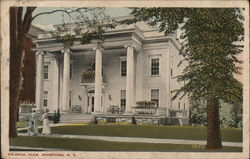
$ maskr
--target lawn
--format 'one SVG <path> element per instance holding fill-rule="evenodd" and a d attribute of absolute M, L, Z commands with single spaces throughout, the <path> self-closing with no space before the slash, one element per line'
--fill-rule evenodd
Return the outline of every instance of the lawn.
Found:
<path fill-rule="evenodd" d="M 171 126 L 149 125 L 129 125 L 107 124 L 103 124 L 98 125 L 90 124 L 89 125 L 75 126 L 61 126 L 52 128 L 52 133 L 57 134 L 62 134 L 85 135 L 90 135 L 109 136 L 132 137 L 138 137 L 159 138 L 178 139 L 201 140 L 206 140 L 206 127 L 202 127 L 180 126 Z M 222 141 L 235 142 L 242 142 L 242 129 L 234 128 L 221 128 Z"/>
<path fill-rule="evenodd" d="M 201 151 L 208 151 L 205 149 L 194 149 L 192 145 L 188 145 L 168 144 L 163 144 L 135 143 L 113 142 L 104 141 L 92 140 L 78 139 L 74 139 L 64 138 L 66 139 L 59 138 L 55 138 L 35 137 L 17 137 L 19 138 L 10 139 L 10 145 L 13 146 L 24 146 L 31 147 L 52 148 L 58 148 L 79 151 L 196 151 L 194 152 Z M 223 147 L 223 149 L 218 151 L 226 152 L 224 151 L 237 152 L 241 152 L 243 148 L 235 147 Z"/>
<path fill-rule="evenodd" d="M 28 121 L 19 121 L 15 124 L 17 124 L 17 128 L 21 128 L 28 127 L 29 123 Z M 42 121 L 39 121 L 38 124 L 38 126 L 41 126 L 42 125 Z"/>

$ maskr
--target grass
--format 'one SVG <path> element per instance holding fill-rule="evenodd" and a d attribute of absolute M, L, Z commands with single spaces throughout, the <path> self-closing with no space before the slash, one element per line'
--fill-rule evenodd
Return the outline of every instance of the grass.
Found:
<path fill-rule="evenodd" d="M 28 127 L 29 123 L 28 121 L 19 121 L 15 124 L 17 124 L 17 128 L 21 128 Z M 42 125 L 42 121 L 38 121 L 38 126 Z"/>
<path fill-rule="evenodd" d="M 137 143 L 112 142 L 104 141 L 92 140 L 80 139 L 56 138 L 34 137 L 16 137 L 18 138 L 14 138 L 10 139 L 10 145 L 13 146 L 24 146 L 31 147 L 52 148 L 58 148 L 79 151 L 189 151 L 202 152 L 202 151 L 206 152 L 209 150 L 203 149 L 194 149 L 192 145 L 169 144 Z M 217 151 L 222 152 L 228 152 L 226 151 L 235 152 L 241 152 L 243 148 L 235 147 L 223 147 L 223 149 Z"/>
<path fill-rule="evenodd" d="M 61 126 L 52 128 L 52 133 L 57 134 L 61 134 L 84 135 L 89 135 L 108 136 L 131 137 L 138 137 L 159 138 L 178 139 L 201 140 L 206 140 L 206 127 L 202 127 L 180 126 L 171 126 L 149 125 L 126 125 L 110 124 L 100 125 L 88 124 L 90 125 L 76 126 Z M 237 128 L 221 128 L 222 141 L 235 142 L 242 142 L 242 130 Z"/>

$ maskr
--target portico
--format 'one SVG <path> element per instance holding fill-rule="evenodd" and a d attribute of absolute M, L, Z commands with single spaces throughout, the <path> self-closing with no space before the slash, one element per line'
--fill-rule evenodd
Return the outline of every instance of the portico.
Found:
<path fill-rule="evenodd" d="M 92 68 L 94 75 L 94 79 L 86 79 L 82 74 L 80 85 L 82 88 L 81 92 L 85 95 L 79 95 L 79 98 L 85 98 L 86 107 L 82 109 L 82 113 L 102 114 L 106 112 L 107 106 L 104 106 L 105 91 L 105 88 L 108 83 L 104 82 L 103 63 L 103 57 L 106 54 L 114 54 L 115 51 L 121 52 L 126 58 L 127 64 L 127 75 L 125 80 L 126 100 L 126 107 L 125 114 L 132 114 L 132 106 L 135 106 L 135 102 L 134 98 L 135 92 L 135 67 L 134 65 L 136 53 L 135 48 L 140 48 L 139 44 L 132 40 L 127 41 L 123 41 L 123 43 L 111 42 L 107 43 L 99 41 L 87 45 L 76 45 L 69 49 L 63 48 L 60 50 L 57 48 L 53 48 L 43 47 L 43 49 L 37 50 L 37 71 L 38 73 L 36 77 L 37 84 L 36 91 L 37 91 L 36 100 L 37 109 L 44 109 L 44 98 L 43 94 L 44 90 L 44 82 L 43 78 L 44 72 L 44 63 L 46 63 L 44 59 L 45 55 L 44 52 L 48 53 L 48 57 L 54 57 L 61 62 L 58 63 L 61 64 L 61 71 L 59 68 L 55 69 L 57 73 L 53 72 L 57 75 L 57 77 L 53 76 L 59 83 L 61 78 L 61 82 L 59 88 L 54 93 L 58 92 L 56 96 L 58 97 L 58 105 L 55 107 L 60 109 L 62 113 L 67 113 L 72 105 L 70 97 L 72 94 L 70 87 L 71 87 L 70 71 L 71 67 L 71 62 L 72 58 L 81 58 L 90 56 L 94 56 L 94 69 Z M 112 94 L 107 97 L 111 98 Z"/>

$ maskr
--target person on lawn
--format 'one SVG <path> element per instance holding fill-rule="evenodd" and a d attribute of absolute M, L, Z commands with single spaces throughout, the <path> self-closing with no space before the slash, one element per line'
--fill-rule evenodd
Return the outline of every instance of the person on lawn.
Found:
<path fill-rule="evenodd" d="M 42 134 L 45 135 L 49 135 L 51 133 L 50 126 L 49 122 L 48 115 L 49 110 L 47 109 L 45 109 L 45 111 L 43 115 L 42 116 L 41 120 L 43 120 L 43 127 Z"/>
<path fill-rule="evenodd" d="M 33 108 L 29 122 L 28 133 L 29 136 L 33 136 L 38 135 L 37 120 L 36 110 L 34 109 Z"/>

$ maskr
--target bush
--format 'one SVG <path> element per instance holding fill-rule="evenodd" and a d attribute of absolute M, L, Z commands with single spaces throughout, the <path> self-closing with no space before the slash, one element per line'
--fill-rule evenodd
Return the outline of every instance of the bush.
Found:
<path fill-rule="evenodd" d="M 54 124 L 59 122 L 60 120 L 60 110 L 58 108 L 57 112 L 54 113 L 53 120 Z"/>
<path fill-rule="evenodd" d="M 137 125 L 135 117 L 133 115 L 132 119 L 132 123 L 133 125 Z"/>
<path fill-rule="evenodd" d="M 91 119 L 91 123 L 94 124 L 98 124 L 98 121 L 96 116 L 95 116 Z"/>
<path fill-rule="evenodd" d="M 205 102 L 201 101 L 191 101 L 190 106 L 190 124 L 193 126 L 203 126 L 207 125 L 207 111 Z"/>

